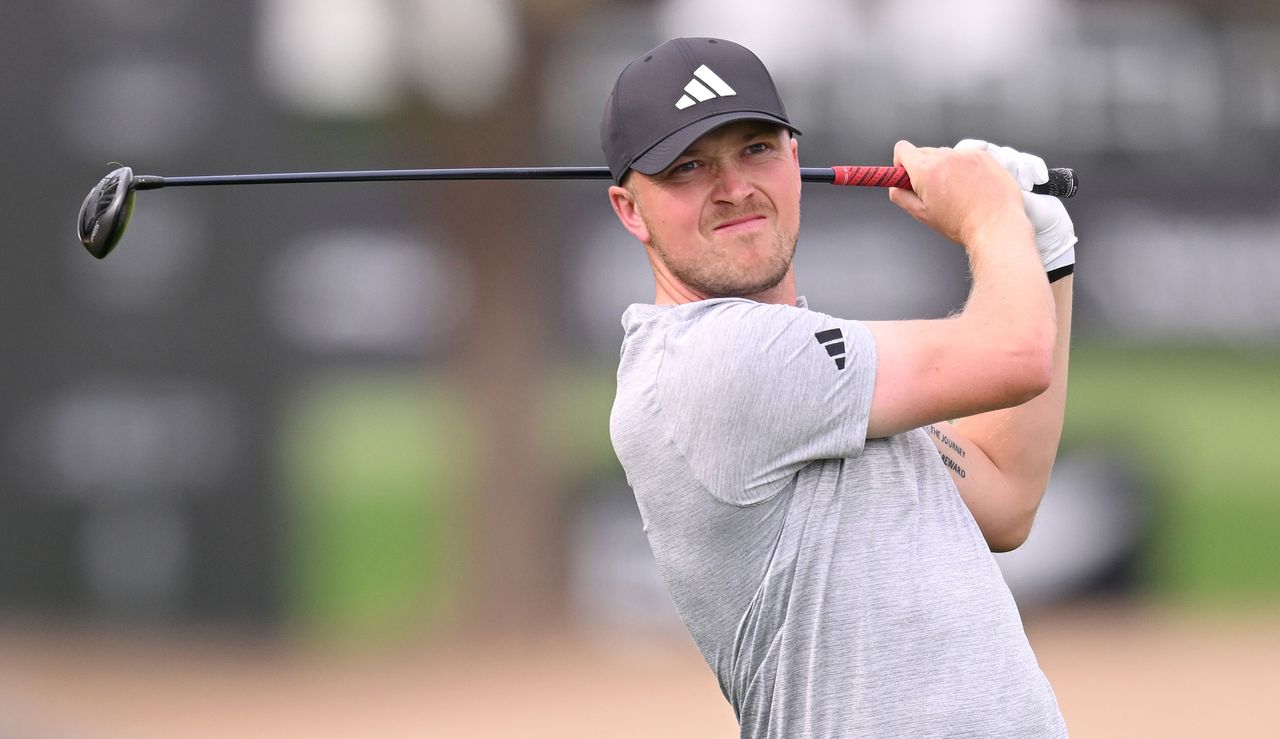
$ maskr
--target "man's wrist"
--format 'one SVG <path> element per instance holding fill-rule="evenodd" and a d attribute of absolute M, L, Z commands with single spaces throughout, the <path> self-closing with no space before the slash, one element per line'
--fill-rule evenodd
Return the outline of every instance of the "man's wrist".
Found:
<path fill-rule="evenodd" d="M 1044 259 L 1044 268 L 1049 277 L 1049 281 L 1053 282 L 1067 275 L 1072 273 L 1076 259 L 1075 251 L 1076 237 L 1072 234 L 1068 241 L 1068 246 L 1052 256 Z"/>
<path fill-rule="evenodd" d="M 1074 262 L 1064 266 L 1049 270 L 1047 273 L 1048 281 L 1051 284 L 1069 275 L 1073 274 L 1075 265 Z"/>
<path fill-rule="evenodd" d="M 1032 225 L 1021 211 L 1014 211 L 993 218 L 972 231 L 962 243 L 972 259 L 989 252 L 993 254 L 1008 248 L 1011 243 L 1026 242 L 1031 245 L 1031 254 L 1038 254 L 1035 245 L 1035 231 Z"/>

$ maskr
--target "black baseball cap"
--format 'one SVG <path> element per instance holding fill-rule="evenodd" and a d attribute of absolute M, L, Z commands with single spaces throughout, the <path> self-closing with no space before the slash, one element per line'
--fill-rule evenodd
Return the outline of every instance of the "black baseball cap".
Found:
<path fill-rule="evenodd" d="M 676 38 L 666 42 L 628 64 L 618 78 L 606 104 L 601 129 L 602 148 L 614 179 L 620 184 L 629 169 L 652 175 L 663 171 L 696 139 L 716 127 L 738 120 L 772 121 L 799 133 L 790 122 L 770 74 L 755 54 L 737 43 L 717 38 Z"/>

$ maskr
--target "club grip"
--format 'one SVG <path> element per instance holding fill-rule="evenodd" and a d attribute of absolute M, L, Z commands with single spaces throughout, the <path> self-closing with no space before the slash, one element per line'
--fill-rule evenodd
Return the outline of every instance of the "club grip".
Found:
<path fill-rule="evenodd" d="M 911 190 L 911 183 L 905 168 L 898 166 L 859 166 L 837 165 L 831 168 L 834 173 L 833 184 L 851 186 L 886 187 L 898 187 Z M 1071 198 L 1078 190 L 1078 182 L 1075 170 L 1068 168 L 1055 168 L 1049 170 L 1049 179 L 1046 183 L 1035 185 L 1032 189 L 1032 193 L 1052 195 L 1061 198 Z"/>

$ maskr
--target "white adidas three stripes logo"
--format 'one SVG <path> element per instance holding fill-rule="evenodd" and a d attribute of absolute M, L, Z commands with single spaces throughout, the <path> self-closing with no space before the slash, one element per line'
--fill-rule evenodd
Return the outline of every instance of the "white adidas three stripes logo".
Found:
<path fill-rule="evenodd" d="M 685 94 L 675 104 L 676 108 L 682 110 L 701 102 L 721 96 L 733 96 L 737 93 L 715 73 L 703 64 L 694 72 L 694 76 L 684 88 Z"/>

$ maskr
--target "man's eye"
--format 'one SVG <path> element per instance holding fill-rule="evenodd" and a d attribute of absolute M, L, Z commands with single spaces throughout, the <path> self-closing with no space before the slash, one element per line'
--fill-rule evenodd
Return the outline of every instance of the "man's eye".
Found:
<path fill-rule="evenodd" d="M 700 166 L 700 163 L 696 160 L 690 160 L 674 166 L 669 171 L 670 175 L 686 174 L 691 172 Z"/>
<path fill-rule="evenodd" d="M 748 145 L 747 150 L 748 153 L 753 154 L 763 153 L 769 150 L 770 146 L 767 142 L 759 142 Z"/>

